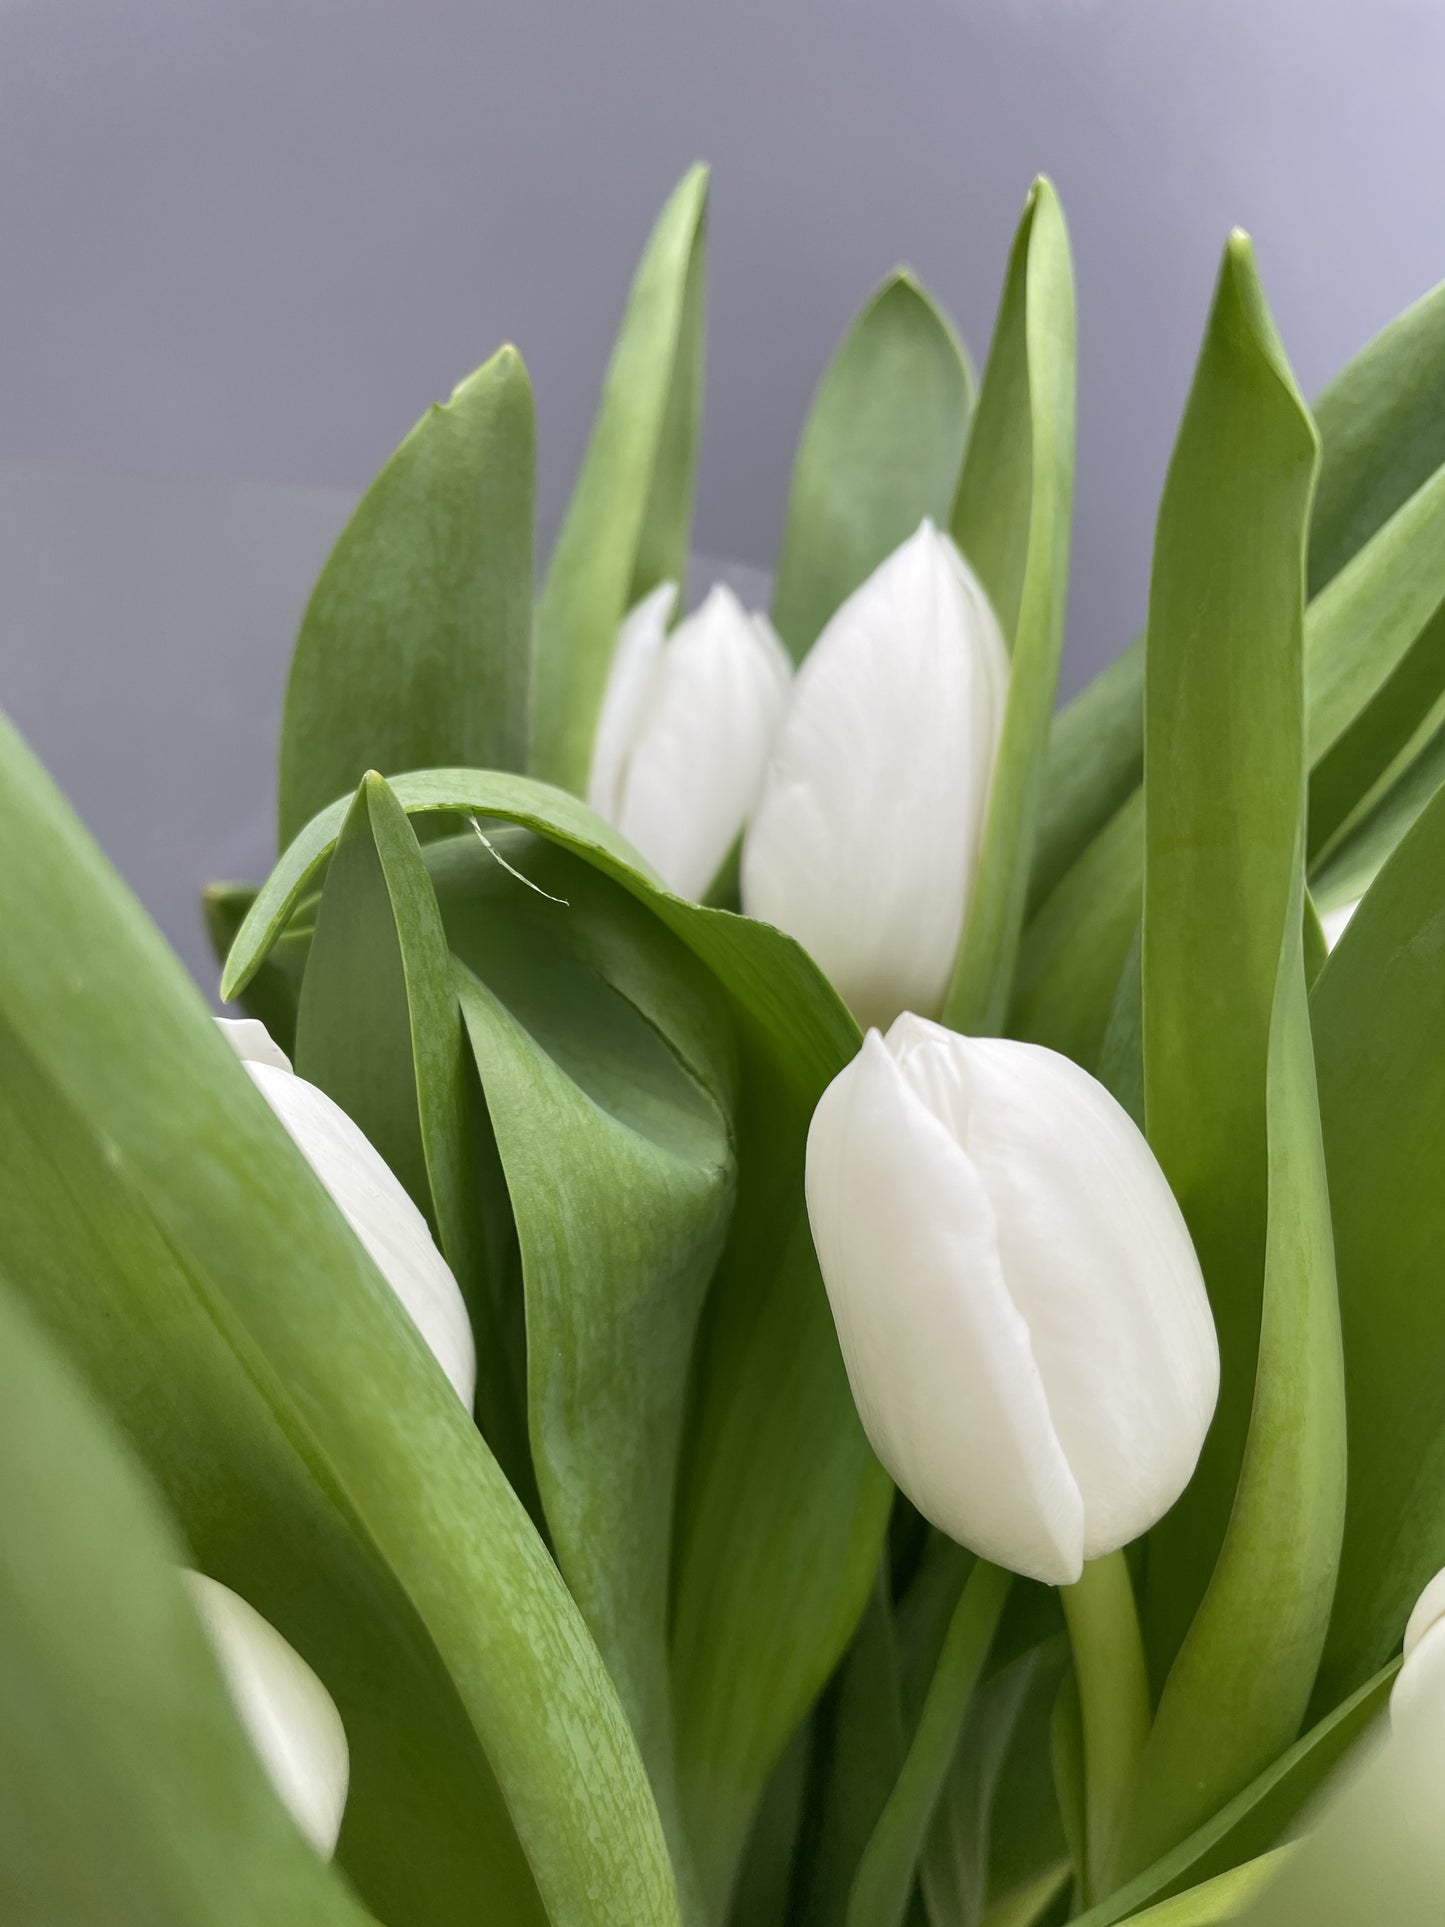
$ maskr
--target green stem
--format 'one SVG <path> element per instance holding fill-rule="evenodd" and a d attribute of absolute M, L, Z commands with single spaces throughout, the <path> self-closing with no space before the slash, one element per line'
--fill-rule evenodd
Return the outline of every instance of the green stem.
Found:
<path fill-rule="evenodd" d="M 957 1744 L 960 1728 L 985 1663 L 1011 1583 L 1010 1574 L 979 1559 L 974 1566 L 954 1610 L 899 1777 L 859 1862 L 848 1904 L 847 1927 L 902 1927 L 925 1839 Z"/>
<path fill-rule="evenodd" d="M 1151 1706 L 1146 1667 L 1133 1590 L 1124 1555 L 1121 1550 L 1086 1564 L 1079 1583 L 1059 1589 L 1073 1652 L 1082 1723 L 1085 1789 L 1085 1863 L 1080 1876 L 1085 1904 L 1092 1904 L 1112 1891 L 1115 1862 L 1135 1792 L 1140 1761 L 1150 1728 Z"/>

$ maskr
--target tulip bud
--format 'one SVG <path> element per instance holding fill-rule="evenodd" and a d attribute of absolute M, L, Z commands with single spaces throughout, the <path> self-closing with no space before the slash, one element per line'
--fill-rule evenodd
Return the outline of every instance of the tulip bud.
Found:
<path fill-rule="evenodd" d="M 667 623 L 676 598 L 676 585 L 664 584 L 631 610 L 621 627 L 598 725 L 588 791 L 589 805 L 628 838 L 676 894 L 700 898 L 722 868 L 755 802 L 771 746 L 785 706 L 791 678 L 791 663 L 765 616 L 747 614 L 732 591 L 722 584 L 668 637 Z"/>
<path fill-rule="evenodd" d="M 349 1754 L 344 1727 L 335 1704 L 316 1674 L 273 1626 L 233 1591 L 200 1573 L 188 1571 L 181 1574 L 209 1640 L 238 1715 L 276 1793 L 304 1835 L 323 1858 L 332 1856 L 339 1833 L 349 1784 Z"/>
<path fill-rule="evenodd" d="M 1441 1571 L 1426 1585 L 1411 1614 L 1404 1633 L 1403 1662 L 1391 1693 L 1391 1720 L 1413 1719 L 1424 1709 L 1433 1708 L 1432 1718 L 1445 1733 L 1445 1571 Z"/>
<path fill-rule="evenodd" d="M 1213 1320 L 1189 1233 L 1165 1178 L 1134 1122 L 1097 1081 L 1062 1055 L 1021 1041 L 966 1038 L 907 1013 L 883 1037 L 870 1030 L 859 1056 L 831 1083 L 814 1113 L 807 1146 L 806 1194 L 813 1235 L 857 1409 L 877 1456 L 912 1503 L 940 1529 L 991 1562 L 1057 1586 L 1077 1582 L 1084 1564 L 1133 1540 L 1166 1512 L 1192 1475 L 1215 1405 L 1219 1367 Z"/>
<path fill-rule="evenodd" d="M 943 1006 L 977 869 L 1007 694 L 1010 661 L 986 593 L 950 539 L 926 520 L 833 615 L 800 670 L 743 849 L 742 894 L 744 910 L 798 938 L 863 1025 L 888 1023 L 904 1009 L 934 1014 Z"/>
<path fill-rule="evenodd" d="M 475 1348 L 466 1307 L 451 1270 L 433 1241 L 428 1224 L 402 1185 L 356 1124 L 326 1093 L 293 1073 L 289 1061 L 259 1021 L 216 1019 L 252 1079 L 320 1179 L 402 1305 L 469 1411 L 474 1398 L 476 1375 Z"/>

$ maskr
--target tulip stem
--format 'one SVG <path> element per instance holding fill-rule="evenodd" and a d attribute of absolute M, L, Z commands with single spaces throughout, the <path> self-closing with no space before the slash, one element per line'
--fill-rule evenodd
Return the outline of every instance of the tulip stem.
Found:
<path fill-rule="evenodd" d="M 1152 1719 L 1146 1664 L 1132 1585 L 1122 1550 L 1086 1564 L 1079 1582 L 1059 1589 L 1073 1652 L 1083 1735 L 1085 1811 L 1085 1864 L 1079 1878 L 1086 1906 L 1112 1892 L 1114 1865 L 1133 1801 L 1140 1762 Z"/>

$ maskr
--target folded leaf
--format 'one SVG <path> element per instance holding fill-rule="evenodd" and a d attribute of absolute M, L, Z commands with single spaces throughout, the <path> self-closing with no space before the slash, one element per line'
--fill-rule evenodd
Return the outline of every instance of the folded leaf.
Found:
<path fill-rule="evenodd" d="M 246 1596 L 322 1675 L 346 1722 L 354 1773 L 339 1859 L 388 1927 L 473 1922 L 479 1904 L 498 1922 L 675 1923 L 673 1880 L 644 1771 L 604 1667 L 545 1549 L 417 1331 L 213 1023 L 188 978 L 9 729 L 0 734 L 0 807 L 8 826 L 0 880 L 0 1264 L 67 1348 L 164 1488 L 202 1570 Z"/>
<path fill-rule="evenodd" d="M 245 1014 L 263 1023 L 274 1040 L 288 1056 L 294 1052 L 298 991 L 297 978 L 273 954 L 248 986 L 243 1008 Z M 237 883 L 211 883 L 204 888 L 200 905 L 217 967 L 222 967 L 242 922 L 256 896 L 255 886 Z"/>
<path fill-rule="evenodd" d="M 371 772 L 357 791 L 326 874 L 302 984 L 295 1058 L 297 1072 L 322 1088 L 360 1126 L 425 1215 L 466 1299 L 476 1344 L 479 1375 L 474 1415 L 514 1490 L 532 1507 L 536 1497 L 526 1433 L 525 1344 L 520 1297 L 513 1293 L 511 1215 L 489 1135 L 453 977 L 450 950 L 423 855 L 409 820 L 384 779 Z"/>
<path fill-rule="evenodd" d="M 909 272 L 899 269 L 872 297 L 837 350 L 814 397 L 795 459 L 772 604 L 773 625 L 796 659 L 801 660 L 835 610 L 927 516 L 944 526 L 953 501 L 973 403 L 973 377 L 964 351 L 948 318 Z"/>
<path fill-rule="evenodd" d="M 387 774 L 447 762 L 520 770 L 526 763 L 531 714 L 534 408 L 526 370 L 516 350 L 507 346 L 457 387 L 448 403 L 431 408 L 381 469 L 342 534 L 312 594 L 297 641 L 283 715 L 278 816 L 282 848 L 321 806 L 353 790 L 369 767 Z"/>
<path fill-rule="evenodd" d="M 1333 1590 L 1344 1504 L 1343 1384 L 1329 1216 L 1314 1080 L 1302 952 L 1304 796 L 1303 597 L 1305 539 L 1317 443 L 1264 302 L 1246 238 L 1232 237 L 1161 505 L 1150 597 L 1145 768 L 1146 833 L 1142 965 L 1145 1108 L 1149 1137 L 1190 1226 L 1213 1306 L 1222 1359 L 1219 1405 L 1198 1467 L 1181 1500 L 1150 1536 L 1145 1610 L 1156 1667 L 1173 1661 L 1142 1768 L 1131 1860 L 1142 1866 L 1193 1829 L 1265 1767 L 1295 1736 L 1310 1695 Z"/>
<path fill-rule="evenodd" d="M 619 625 L 626 611 L 662 581 L 683 579 L 688 551 L 702 378 L 707 170 L 694 166 L 679 184 L 658 218 L 634 278 L 586 455 L 552 555 L 537 611 L 537 695 L 532 762 L 539 776 L 580 794 L 586 791 L 594 735 Z M 432 766 L 451 761 L 487 767 L 484 758 L 427 758 Z"/>
<path fill-rule="evenodd" d="M 144 1472 L 5 1283 L 0 1283 L 0 1658 L 0 1917 L 59 1927 L 268 1927 L 280 1920 L 315 1922 L 317 1927 L 360 1927 L 369 1919 L 337 1876 L 315 1856 L 277 1801 L 231 1706 L 178 1571 L 187 1556 Z"/>
<path fill-rule="evenodd" d="M 953 535 L 992 598 L 1012 658 L 1009 692 L 977 876 L 943 1019 L 958 1030 L 997 1033 L 1006 1014 L 1027 894 L 1062 642 L 1073 496 L 1076 332 L 1072 262 L 1062 212 L 1051 183 L 1041 178 L 1031 191 L 1013 250 L 951 522 Z"/>

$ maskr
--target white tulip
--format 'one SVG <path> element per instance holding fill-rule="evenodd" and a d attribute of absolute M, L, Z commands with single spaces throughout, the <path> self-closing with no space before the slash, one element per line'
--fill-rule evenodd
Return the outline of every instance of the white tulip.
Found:
<path fill-rule="evenodd" d="M 200 1573 L 186 1571 L 182 1577 L 208 1637 L 238 1715 L 277 1794 L 299 1828 L 321 1856 L 330 1858 L 339 1834 L 349 1784 L 349 1755 L 344 1727 L 335 1704 L 316 1674 L 273 1626 L 233 1591 Z"/>
<path fill-rule="evenodd" d="M 829 1085 L 814 1114 L 807 1146 L 806 1194 L 815 1244 L 858 1412 L 879 1459 L 914 1505 L 940 1529 L 988 1560 L 1054 1585 L 1077 1582 L 1084 1564 L 1133 1540 L 1168 1510 L 1191 1476 L 1218 1397 L 1218 1347 L 1205 1288 L 1186 1225 L 1163 1174 L 1134 1122 L 1099 1083 L 1065 1057 L 1026 1042 L 962 1037 L 917 1016 L 901 1015 L 885 1038 L 870 1030 L 859 1056 Z"/>
<path fill-rule="evenodd" d="M 468 1411 L 475 1395 L 476 1357 L 469 1319 L 459 1287 L 415 1203 L 361 1130 L 326 1093 L 293 1073 L 289 1061 L 259 1021 L 216 1019 L 252 1079 L 316 1173 L 417 1328 Z"/>
<path fill-rule="evenodd" d="M 791 662 L 765 616 L 748 614 L 728 587 L 716 585 L 699 608 L 668 636 L 667 625 L 678 591 L 669 582 L 653 592 L 631 611 L 621 626 L 598 725 L 588 789 L 588 804 L 631 841 L 675 893 L 701 898 L 723 866 L 756 800 L 768 755 L 786 704 L 791 678 Z"/>
<path fill-rule="evenodd" d="M 1404 1633 L 1402 1666 L 1391 1692 L 1391 1720 L 1414 1719 L 1424 1710 L 1430 1710 L 1434 1722 L 1445 1734 L 1445 1571 L 1440 1572 L 1426 1585 L 1411 1614 Z"/>
<path fill-rule="evenodd" d="M 974 884 L 1008 689 L 1009 662 L 1002 634 L 984 590 L 948 536 L 926 521 L 833 615 L 801 668 L 744 845 L 741 894 L 745 911 L 790 933 L 809 951 L 862 1025 L 887 1024 L 905 1008 L 935 1015 L 943 1005 Z"/>

